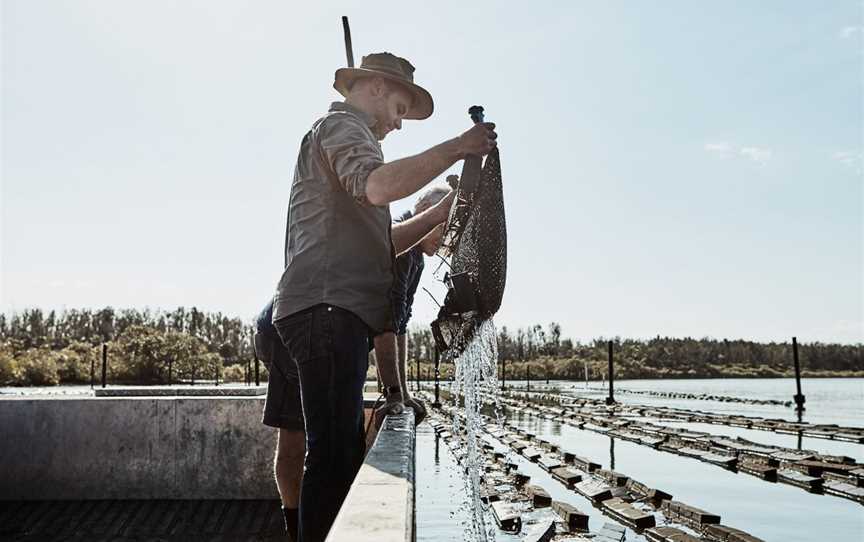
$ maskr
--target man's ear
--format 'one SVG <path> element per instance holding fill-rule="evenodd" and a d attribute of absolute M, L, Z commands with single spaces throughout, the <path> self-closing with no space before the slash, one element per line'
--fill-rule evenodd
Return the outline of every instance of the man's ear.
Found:
<path fill-rule="evenodd" d="M 379 77 L 374 77 L 370 82 L 370 91 L 373 97 L 379 97 L 386 96 L 388 92 L 389 88 L 388 84 L 383 78 Z"/>

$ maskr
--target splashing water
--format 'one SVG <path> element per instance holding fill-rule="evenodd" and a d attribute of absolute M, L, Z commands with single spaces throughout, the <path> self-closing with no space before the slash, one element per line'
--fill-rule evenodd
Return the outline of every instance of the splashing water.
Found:
<path fill-rule="evenodd" d="M 471 525 L 466 528 L 466 540 L 472 540 L 476 542 L 487 542 L 495 539 L 492 525 L 486 525 L 480 495 L 480 471 L 483 464 L 478 446 L 478 436 L 481 430 L 481 408 L 484 402 L 484 396 L 491 397 L 498 412 L 497 363 L 498 358 L 496 333 L 494 324 L 490 318 L 481 322 L 478 326 L 473 337 L 455 363 L 456 369 L 451 391 L 458 407 L 460 396 L 464 404 L 464 428 L 460 416 L 454 416 L 454 434 L 460 434 L 463 428 L 466 434 L 467 448 L 466 464 L 468 473 L 465 480 L 470 506 Z"/>

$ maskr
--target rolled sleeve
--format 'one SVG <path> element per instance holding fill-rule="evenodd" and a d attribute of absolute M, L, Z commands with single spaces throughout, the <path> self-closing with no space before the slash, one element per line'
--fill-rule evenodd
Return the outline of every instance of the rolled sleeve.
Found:
<path fill-rule="evenodd" d="M 369 174 L 384 163 L 381 148 L 368 129 L 361 120 L 349 114 L 337 114 L 328 118 L 321 124 L 318 137 L 322 155 L 346 192 L 360 204 L 369 205 L 366 195 L 366 186 Z"/>

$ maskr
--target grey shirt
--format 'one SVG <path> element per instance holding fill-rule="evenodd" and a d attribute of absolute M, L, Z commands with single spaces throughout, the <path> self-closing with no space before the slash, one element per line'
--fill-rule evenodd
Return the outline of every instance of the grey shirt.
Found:
<path fill-rule="evenodd" d="M 389 206 L 373 206 L 366 199 L 366 182 L 370 173 L 384 163 L 381 147 L 370 128 L 375 122 L 374 118 L 346 103 L 336 102 L 302 139 L 291 190 L 286 248 L 286 266 L 274 297 L 273 322 L 317 304 L 326 303 L 351 311 L 375 331 L 394 330 L 389 293 L 393 280 L 394 253 L 390 234 L 391 220 Z"/>

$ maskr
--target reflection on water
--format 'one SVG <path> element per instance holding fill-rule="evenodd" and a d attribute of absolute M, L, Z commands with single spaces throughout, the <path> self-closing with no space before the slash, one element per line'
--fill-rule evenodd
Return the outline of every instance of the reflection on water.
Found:
<path fill-rule="evenodd" d="M 416 537 L 418 541 L 453 541 L 462 540 L 464 528 L 471 520 L 468 510 L 462 504 L 466 499 L 461 471 L 453 457 L 434 432 L 428 423 L 423 423 L 417 427 L 416 446 Z"/>
<path fill-rule="evenodd" d="M 710 464 L 541 418 L 510 411 L 506 417 L 513 424 L 561 446 L 562 450 L 584 456 L 659 489 L 669 492 L 677 499 L 720 515 L 724 524 L 742 529 L 767 541 L 856 541 L 864 539 L 864 508 L 858 503 L 828 495 L 815 495 L 789 485 L 767 482 L 746 474 L 729 471 Z M 469 519 L 457 507 L 465 499 L 459 470 L 445 446 L 436 456 L 432 430 L 423 424 L 417 438 L 417 540 L 462 540 L 462 530 Z M 836 423 L 841 425 L 864 426 L 864 379 L 803 379 L 802 391 L 808 397 L 803 420 L 813 423 Z M 616 381 L 616 388 L 647 389 L 770 399 L 790 400 L 795 391 L 794 379 L 760 380 Z M 864 460 L 864 445 L 711 424 L 669 422 L 668 425 L 779 446 L 797 447 L 800 439 L 802 448 Z M 743 415 L 795 420 L 794 408 L 694 400 L 673 400 L 620 393 L 616 398 L 619 402 L 646 404 Z M 597 531 L 604 522 L 611 521 L 578 494 L 548 480 L 548 475 L 537 466 L 514 454 L 520 469 L 542 483 L 555 499 L 563 499 L 589 514 L 591 530 Z M 576 395 L 585 394 L 584 384 L 552 381 L 548 387 L 557 387 Z M 605 389 L 588 392 L 600 398 L 606 395 Z M 510 389 L 522 387 L 524 382 L 507 382 Z M 643 540 L 628 531 L 627 541 Z M 532 381 L 532 390 L 540 383 Z"/>
<path fill-rule="evenodd" d="M 770 483 L 742 473 L 735 473 L 704 462 L 664 452 L 623 440 L 615 439 L 614 448 L 609 445 L 610 436 L 579 429 L 550 420 L 514 413 L 509 418 L 514 425 L 542 436 L 559 445 L 566 451 L 571 451 L 610 466 L 614 452 L 615 469 L 642 482 L 672 494 L 674 498 L 720 515 L 724 524 L 742 529 L 767 541 L 859 540 L 864 531 L 864 515 L 860 504 L 833 496 L 810 494 L 801 489 L 784 484 Z M 557 426 L 562 436 L 555 438 L 552 429 Z"/>

